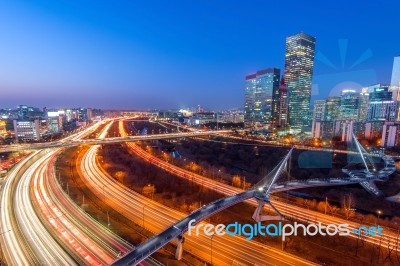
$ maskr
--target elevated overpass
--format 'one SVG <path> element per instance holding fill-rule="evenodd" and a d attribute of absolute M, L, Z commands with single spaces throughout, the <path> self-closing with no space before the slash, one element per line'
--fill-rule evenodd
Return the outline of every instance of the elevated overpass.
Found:
<path fill-rule="evenodd" d="M 168 139 L 178 138 L 193 137 L 207 136 L 223 134 L 230 133 L 230 130 L 220 130 L 218 131 L 208 131 L 186 132 L 171 133 L 148 135 L 117 137 L 106 138 L 88 139 L 76 140 L 76 139 L 57 141 L 47 143 L 27 144 L 20 144 L 1 146 L 0 149 L 0 153 L 5 152 L 11 152 L 29 150 L 34 150 L 50 148 L 69 147 L 78 146 L 84 144 L 90 145 L 105 144 L 110 144 L 126 142 L 151 140 Z"/>

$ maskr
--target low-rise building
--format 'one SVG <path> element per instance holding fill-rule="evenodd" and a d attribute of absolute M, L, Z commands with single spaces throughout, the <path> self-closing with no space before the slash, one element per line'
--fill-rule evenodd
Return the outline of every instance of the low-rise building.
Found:
<path fill-rule="evenodd" d="M 15 138 L 16 142 L 21 141 L 39 141 L 40 139 L 40 124 L 38 119 L 31 121 L 24 121 L 14 120 L 13 122 L 14 126 Z"/>

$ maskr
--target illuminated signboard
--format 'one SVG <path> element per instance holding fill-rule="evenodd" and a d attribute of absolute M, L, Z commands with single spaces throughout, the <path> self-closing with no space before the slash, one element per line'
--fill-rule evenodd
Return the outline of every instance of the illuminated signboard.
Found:
<path fill-rule="evenodd" d="M 55 117 L 59 116 L 59 115 L 58 111 L 52 112 L 54 111 L 50 111 L 47 113 L 48 117 Z"/>

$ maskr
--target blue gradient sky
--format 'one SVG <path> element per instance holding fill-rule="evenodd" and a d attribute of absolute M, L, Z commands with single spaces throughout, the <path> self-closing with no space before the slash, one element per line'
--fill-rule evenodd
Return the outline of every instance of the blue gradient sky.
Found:
<path fill-rule="evenodd" d="M 398 14 L 400 7 L 399 1 L 389 1 L 382 4 L 378 1 L 336 1 L 311 5 L 320 1 L 245 1 L 71 1 L 13 1 L 0 1 L 0 108 L 25 104 L 41 107 L 88 106 L 104 108 L 173 108 L 201 105 L 212 110 L 243 106 L 244 76 L 259 69 L 270 67 L 283 67 L 284 61 L 285 37 L 303 31 L 317 37 L 318 59 L 315 63 L 314 98 L 320 98 L 336 93 L 342 88 L 355 88 L 377 82 L 389 83 L 393 57 L 400 54 L 400 40 Z"/>

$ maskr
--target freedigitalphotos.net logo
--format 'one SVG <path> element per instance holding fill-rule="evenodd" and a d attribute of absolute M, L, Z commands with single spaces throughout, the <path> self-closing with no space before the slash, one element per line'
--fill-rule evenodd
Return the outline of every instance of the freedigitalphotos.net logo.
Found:
<path fill-rule="evenodd" d="M 340 96 L 342 91 L 350 89 L 361 93 L 362 88 L 369 85 L 377 84 L 378 82 L 376 69 L 370 67 L 372 63 L 368 63 L 374 56 L 372 49 L 365 47 L 359 47 L 352 44 L 351 40 L 347 39 L 338 39 L 337 42 L 338 51 L 331 50 L 327 51 L 317 50 L 315 56 L 315 61 L 314 68 L 317 71 L 313 73 L 312 82 L 312 100 L 321 99 L 325 99 L 332 96 Z M 320 153 L 315 151 L 307 150 L 301 152 L 298 157 L 298 164 L 299 168 L 312 168 L 316 169 L 325 168 L 333 168 L 333 154 L 327 153 Z M 317 156 L 318 160 L 314 160 Z"/>
<path fill-rule="evenodd" d="M 218 235 L 221 236 L 226 234 L 232 236 L 244 236 L 246 240 L 250 240 L 257 236 L 280 236 L 284 242 L 286 237 L 299 235 L 310 236 L 314 236 L 318 234 L 322 236 L 334 236 L 338 234 L 340 236 L 348 236 L 352 233 L 359 235 L 372 236 L 383 236 L 383 228 L 380 226 L 361 226 L 358 228 L 350 229 L 348 224 L 333 224 L 323 225 L 319 222 L 318 224 L 313 223 L 306 225 L 296 222 L 293 224 L 278 222 L 277 224 L 273 224 L 263 225 L 259 222 L 255 224 L 241 224 L 237 222 L 226 225 L 222 224 L 215 225 L 202 223 L 195 225 L 196 221 L 197 220 L 193 219 L 188 223 L 188 236 L 194 235 L 198 236 L 202 233 L 208 236 Z"/>

